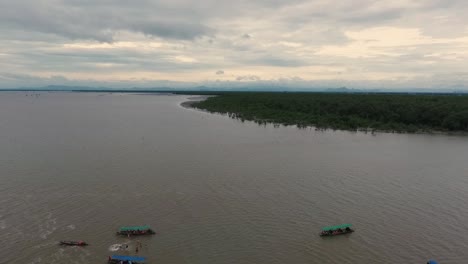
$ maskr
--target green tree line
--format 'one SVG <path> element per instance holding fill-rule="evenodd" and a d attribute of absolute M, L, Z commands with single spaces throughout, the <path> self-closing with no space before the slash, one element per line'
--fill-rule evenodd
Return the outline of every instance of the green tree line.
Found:
<path fill-rule="evenodd" d="M 288 125 L 298 125 L 299 127 L 314 126 L 318 128 L 325 128 L 351 130 L 378 130 L 402 132 L 441 131 L 468 131 L 468 96 L 456 95 L 402 94 L 350 94 L 328 93 L 252 93 L 240 92 L 238 93 L 221 93 L 204 101 L 195 103 L 194 107 L 213 112 L 228 114 L 232 117 L 244 120 L 250 120 L 260 123 L 272 123 Z"/>

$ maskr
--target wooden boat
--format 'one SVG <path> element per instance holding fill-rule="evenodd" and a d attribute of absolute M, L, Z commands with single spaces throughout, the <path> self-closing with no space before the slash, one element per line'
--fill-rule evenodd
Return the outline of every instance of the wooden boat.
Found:
<path fill-rule="evenodd" d="M 82 241 L 60 241 L 60 245 L 73 246 L 87 246 L 88 244 L 86 242 Z"/>
<path fill-rule="evenodd" d="M 157 234 L 147 225 L 143 226 L 127 226 L 121 227 L 117 233 L 117 235 L 133 236 L 138 235 L 150 235 Z"/>
<path fill-rule="evenodd" d="M 116 255 L 112 255 L 114 256 L 109 256 L 108 261 L 109 264 L 141 264 L 145 262 L 146 260 L 146 258 L 145 257 L 133 256 L 128 256 Z"/>
<path fill-rule="evenodd" d="M 346 234 L 354 232 L 354 230 L 350 227 L 353 225 L 349 224 L 341 224 L 343 225 L 329 226 L 322 228 L 322 230 L 319 235 L 322 236 L 333 236 Z"/>

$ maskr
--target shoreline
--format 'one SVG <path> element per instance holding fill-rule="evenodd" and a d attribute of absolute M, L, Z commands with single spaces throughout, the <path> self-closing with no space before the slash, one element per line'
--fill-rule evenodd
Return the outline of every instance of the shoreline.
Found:
<path fill-rule="evenodd" d="M 185 108 L 201 110 L 203 110 L 195 107 L 193 107 L 193 104 L 203 101 L 215 95 L 201 95 L 199 96 L 192 96 L 187 98 L 188 101 L 181 102 L 180 105 L 181 106 Z M 208 112 L 207 110 L 206 112 Z"/>
<path fill-rule="evenodd" d="M 288 124 L 278 123 L 271 120 L 263 119 L 243 119 L 246 121 L 253 122 L 258 125 L 267 124 L 274 126 L 283 126 L 287 127 L 292 126 L 296 127 L 298 129 L 308 128 L 317 131 L 331 131 L 360 132 L 366 134 L 372 134 L 370 135 L 381 133 L 396 134 L 419 135 L 435 135 L 458 136 L 468 136 L 468 132 L 460 131 L 421 130 L 413 132 L 392 130 L 382 130 L 366 128 L 359 128 L 355 130 L 347 129 L 335 129 L 330 127 L 322 128 L 311 124 L 309 125 L 301 126 L 298 124 Z M 235 119 L 239 120 L 242 118 L 234 118 L 235 112 L 225 112 L 225 113 L 213 111 L 206 109 L 195 107 L 193 106 L 194 104 L 205 100 L 211 97 L 215 97 L 217 95 L 199 95 L 201 96 L 190 97 L 186 99 L 189 101 L 185 101 L 179 104 L 181 106 L 188 109 L 195 110 L 212 114 L 225 115 L 231 119 Z"/>

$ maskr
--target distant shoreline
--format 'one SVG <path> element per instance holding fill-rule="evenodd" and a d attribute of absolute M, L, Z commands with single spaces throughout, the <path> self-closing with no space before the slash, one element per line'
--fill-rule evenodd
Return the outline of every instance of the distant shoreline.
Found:
<path fill-rule="evenodd" d="M 194 104 L 205 100 L 213 96 L 207 95 L 201 95 L 197 96 L 192 96 L 186 99 L 189 101 L 185 101 L 179 104 L 181 105 L 181 106 L 185 108 L 197 109 L 199 108 L 194 107 Z M 201 110 L 200 108 L 199 110 Z"/>
<path fill-rule="evenodd" d="M 53 86 L 49 87 L 35 88 L 0 88 L 0 92 L 61 92 L 104 93 L 146 93 L 150 94 L 157 93 L 167 93 L 183 95 L 213 95 L 233 93 L 277 93 L 281 94 L 285 93 L 290 94 L 310 94 L 319 93 L 342 94 L 403 94 L 412 95 L 416 94 L 437 95 L 468 95 L 468 90 L 443 90 L 421 89 L 414 90 L 410 89 L 400 89 L 402 90 L 390 89 L 387 90 L 383 89 L 379 90 L 371 89 L 300 89 L 282 89 L 278 90 L 270 89 L 230 89 L 226 88 L 201 90 L 185 89 L 162 88 L 152 89 L 139 88 L 131 89 L 96 88 L 84 87 L 72 87 L 52 88 Z"/>
<path fill-rule="evenodd" d="M 267 124 L 315 128 L 317 130 L 336 130 L 374 133 L 438 134 L 468 136 L 468 97 L 461 96 L 399 95 L 333 94 L 292 94 L 264 93 L 228 93 L 215 96 L 205 96 L 182 103 L 184 107 L 196 109 L 212 113 L 226 114 L 235 119 L 252 121 L 259 124 Z"/>

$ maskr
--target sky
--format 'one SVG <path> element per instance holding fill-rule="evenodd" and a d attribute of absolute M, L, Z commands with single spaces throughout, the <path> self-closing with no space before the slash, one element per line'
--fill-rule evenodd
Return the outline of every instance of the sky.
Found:
<path fill-rule="evenodd" d="M 409 88 L 466 89 L 468 84 L 468 0 L 398 0 L 386 1 L 362 0 L 152 0 L 0 0 L 0 88 L 35 87 L 50 85 L 96 86 L 121 88 L 130 87 L 193 87 L 202 85 L 212 87 L 272 86 L 297 88 L 322 87 L 383 88 Z"/>

